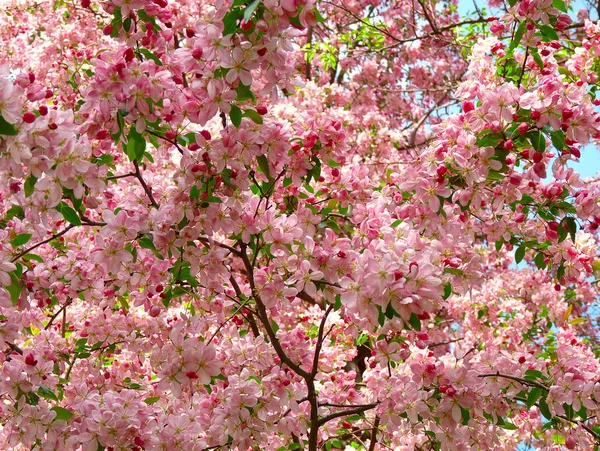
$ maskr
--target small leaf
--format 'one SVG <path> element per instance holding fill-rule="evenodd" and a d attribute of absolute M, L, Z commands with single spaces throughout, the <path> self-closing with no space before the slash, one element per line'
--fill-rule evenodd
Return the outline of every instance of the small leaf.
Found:
<path fill-rule="evenodd" d="M 410 317 L 409 319 L 409 323 L 415 331 L 420 331 L 421 329 L 421 322 L 415 313 L 413 312 Z"/>
<path fill-rule="evenodd" d="M 231 105 L 230 114 L 231 121 L 233 125 L 237 128 L 240 126 L 242 118 L 242 112 L 240 108 L 235 105 Z"/>
<path fill-rule="evenodd" d="M 522 21 L 516 31 L 513 39 L 509 47 L 509 52 L 511 52 L 519 45 L 522 38 L 526 30 L 527 21 Z"/>
<path fill-rule="evenodd" d="M 522 244 L 515 252 L 515 260 L 516 264 L 519 264 L 523 259 L 525 255 L 526 248 Z"/>
<path fill-rule="evenodd" d="M 156 396 L 152 397 L 149 397 L 145 399 L 144 400 L 145 403 L 149 405 L 151 405 L 157 402 L 161 399 L 160 396 Z"/>
<path fill-rule="evenodd" d="M 260 2 L 260 0 L 255 0 L 244 10 L 244 14 L 243 16 L 245 21 L 247 22 L 249 21 Z"/>
<path fill-rule="evenodd" d="M 566 217 L 564 220 L 566 223 L 571 238 L 573 242 L 574 244 L 576 239 L 577 225 L 575 219 L 572 217 Z"/>
<path fill-rule="evenodd" d="M 33 234 L 23 233 L 18 235 L 10 241 L 10 242 L 13 247 L 17 247 L 21 246 L 25 244 L 31 239 L 32 235 Z"/>
<path fill-rule="evenodd" d="M 273 330 L 275 333 L 280 329 L 278 325 L 273 318 L 272 320 L 271 318 L 271 326 Z"/>
<path fill-rule="evenodd" d="M 449 298 L 452 293 L 452 286 L 450 283 L 446 283 L 444 286 L 444 292 L 443 299 L 446 300 Z"/>
<path fill-rule="evenodd" d="M 529 47 L 529 50 L 539 68 L 542 69 L 544 68 L 544 63 L 542 58 L 541 57 L 537 48 Z"/>
<path fill-rule="evenodd" d="M 21 284 L 18 277 L 12 271 L 10 274 L 11 281 L 11 285 L 5 287 L 9 293 L 12 302 L 15 306 L 18 302 L 21 294 L 22 288 Z"/>
<path fill-rule="evenodd" d="M 38 181 L 37 177 L 30 175 L 26 180 L 24 184 L 24 191 L 25 197 L 28 197 L 32 195 L 34 191 L 36 182 Z"/>
<path fill-rule="evenodd" d="M 504 239 L 501 238 L 501 239 L 495 242 L 495 247 L 496 251 L 500 251 L 501 250 L 503 245 L 504 245 Z"/>
<path fill-rule="evenodd" d="M 138 51 L 148 59 L 154 61 L 156 65 L 161 66 L 163 66 L 163 64 L 159 57 L 158 57 L 154 54 L 148 50 L 144 48 L 142 48 Z"/>
<path fill-rule="evenodd" d="M 14 125 L 9 123 L 5 120 L 1 114 L 0 115 L 0 135 L 11 136 L 15 136 L 17 135 L 17 131 Z"/>
<path fill-rule="evenodd" d="M 134 127 L 132 127 L 128 136 L 128 142 L 125 149 L 128 156 L 131 161 L 137 160 L 135 161 L 141 162 L 143 158 L 146 148 L 146 142 L 143 136 L 136 131 Z"/>
<path fill-rule="evenodd" d="M 243 116 L 247 117 L 254 121 L 255 123 L 259 124 L 263 124 L 263 119 L 261 115 L 259 114 L 254 110 L 249 109 L 245 111 Z"/>
<path fill-rule="evenodd" d="M 525 379 L 530 380 L 535 380 L 541 378 L 543 378 L 543 373 L 537 370 L 526 370 L 524 376 Z"/>
<path fill-rule="evenodd" d="M 237 87 L 236 90 L 236 96 L 235 100 L 238 102 L 242 102 L 248 100 L 256 100 L 256 96 L 255 95 L 252 91 L 250 85 L 246 85 L 240 82 Z"/>
<path fill-rule="evenodd" d="M 534 149 L 539 152 L 544 152 L 546 147 L 546 140 L 544 134 L 540 131 L 534 131 L 527 133 L 527 134 Z"/>
<path fill-rule="evenodd" d="M 544 42 L 554 41 L 559 39 L 559 37 L 555 30 L 550 26 L 546 25 L 540 25 L 539 29 L 542 36 Z"/>
<path fill-rule="evenodd" d="M 568 322 L 569 325 L 577 325 L 588 321 L 587 320 L 586 318 L 578 317 L 580 318 L 575 318 Z"/>
<path fill-rule="evenodd" d="M 56 395 L 53 390 L 50 389 L 44 385 L 40 385 L 40 387 L 38 391 L 38 393 L 42 398 L 51 400 L 55 401 L 59 401 Z"/>
<path fill-rule="evenodd" d="M 464 271 L 457 268 L 448 267 L 444 268 L 444 273 L 447 273 L 455 275 L 459 275 L 459 276 L 464 274 Z"/>
<path fill-rule="evenodd" d="M 518 428 L 517 426 L 509 422 L 510 421 L 505 420 L 504 422 L 505 423 L 500 426 L 503 428 L 509 430 L 517 430 Z"/>
<path fill-rule="evenodd" d="M 539 387 L 534 387 L 529 393 L 527 398 L 527 402 L 526 404 L 528 409 L 529 409 L 538 401 L 542 394 L 542 389 Z"/>
<path fill-rule="evenodd" d="M 77 213 L 74 209 L 70 207 L 63 201 L 58 204 L 55 208 L 58 212 L 59 211 L 68 222 L 73 225 L 81 225 L 81 221 Z"/>
<path fill-rule="evenodd" d="M 553 0 L 552 5 L 555 8 L 562 12 L 567 13 L 568 11 L 564 1 L 562 0 Z"/>
<path fill-rule="evenodd" d="M 565 140 L 565 135 L 563 131 L 561 130 L 557 130 L 559 131 L 552 132 L 551 135 L 551 139 L 554 146 L 559 150 L 563 150 L 567 148 Z"/>
<path fill-rule="evenodd" d="M 270 179 L 272 179 L 270 173 L 268 161 L 265 155 L 261 155 L 257 157 L 257 161 L 262 172 L 264 174 Z"/>
<path fill-rule="evenodd" d="M 56 415 L 55 420 L 63 420 L 67 421 L 68 420 L 73 416 L 72 412 L 64 408 L 59 406 L 56 406 L 50 409 L 55 412 L 56 412 Z"/>
<path fill-rule="evenodd" d="M 40 256 L 36 254 L 30 254 L 27 254 L 22 257 L 25 260 L 31 260 L 39 262 L 43 262 L 44 261 L 41 256 Z"/>
<path fill-rule="evenodd" d="M 537 268 L 540 269 L 544 269 L 546 265 L 544 259 L 545 261 L 545 257 L 543 253 L 540 252 L 535 256 L 534 261 L 535 263 Z"/>

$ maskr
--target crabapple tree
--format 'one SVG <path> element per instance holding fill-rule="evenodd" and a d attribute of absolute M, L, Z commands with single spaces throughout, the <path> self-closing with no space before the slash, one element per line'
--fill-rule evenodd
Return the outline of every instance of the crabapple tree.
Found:
<path fill-rule="evenodd" d="M 4 0 L 0 4 L 0 319 L 0 448 L 14 450 L 240 450 L 429 450 L 600 449 L 600 340 L 597 321 L 598 230 L 600 226 L 600 179 L 582 179 L 572 165 L 600 141 L 599 83 L 600 69 L 600 25 L 594 8 L 577 10 L 565 0 L 493 0 L 461 18 L 457 0 Z"/>

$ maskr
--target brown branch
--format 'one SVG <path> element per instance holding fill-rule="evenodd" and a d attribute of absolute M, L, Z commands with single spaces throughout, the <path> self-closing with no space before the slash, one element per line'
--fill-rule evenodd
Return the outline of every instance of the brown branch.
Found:
<path fill-rule="evenodd" d="M 309 82 L 311 79 L 311 70 L 312 68 L 311 63 L 309 59 L 308 53 L 306 54 L 305 69 L 305 77 Z M 314 30 L 313 26 L 309 26 L 308 28 L 307 35 L 307 45 L 309 48 L 312 44 L 313 34 Z"/>
<path fill-rule="evenodd" d="M 318 300 L 314 298 L 307 293 L 304 290 L 300 292 L 295 296 L 313 305 L 318 305 L 321 309 L 325 309 L 325 304 L 322 300 Z"/>
<path fill-rule="evenodd" d="M 357 408 L 333 413 L 324 417 L 319 420 L 319 425 L 323 425 L 332 420 L 338 418 L 346 416 L 354 415 L 355 414 L 359 414 L 377 407 L 379 403 L 374 403 L 370 404 L 367 404 Z"/>
<path fill-rule="evenodd" d="M 53 240 L 62 236 L 75 227 L 76 226 L 71 224 L 61 231 L 42 241 L 28 248 L 17 255 L 11 259 L 13 263 L 23 256 L 27 254 L 31 251 L 43 245 L 48 243 Z"/>
<path fill-rule="evenodd" d="M 162 139 L 168 142 L 176 147 L 180 154 L 184 153 L 182 148 L 179 145 L 176 140 L 172 140 L 165 137 L 157 133 L 152 131 L 153 130 L 146 129 L 147 132 L 152 135 Z"/>
<path fill-rule="evenodd" d="M 249 316 L 248 314 L 248 321 L 252 330 L 254 337 L 257 337 L 261 335 L 252 313 L 251 312 Z M 234 276 L 231 274 L 229 279 L 236 294 L 241 301 L 242 292 Z"/>
<path fill-rule="evenodd" d="M 45 327 L 45 330 L 48 330 L 52 325 L 57 316 L 69 305 L 72 303 L 72 299 L 68 298 L 67 300 L 61 307 L 50 319 L 48 323 Z"/>
<path fill-rule="evenodd" d="M 549 388 L 543 384 L 537 382 L 532 380 L 525 379 L 518 377 L 497 372 L 495 373 L 480 374 L 478 377 L 484 378 L 491 377 L 499 377 L 512 380 L 521 383 L 521 384 L 540 388 L 546 391 L 549 391 Z"/>
<path fill-rule="evenodd" d="M 254 269 L 245 251 L 246 245 L 242 243 L 243 251 L 236 251 L 239 255 L 243 262 L 247 272 L 252 294 L 256 302 L 258 310 L 258 316 L 266 330 L 270 340 L 281 362 L 285 364 L 297 374 L 303 378 L 308 380 L 311 376 L 310 373 L 303 369 L 299 365 L 292 361 L 283 349 L 272 327 L 264 304 L 256 289 L 254 281 Z"/>
<path fill-rule="evenodd" d="M 154 198 L 151 190 L 146 183 L 141 174 L 137 160 L 133 160 L 133 162 L 135 169 L 135 176 L 139 181 L 143 188 L 146 194 L 150 200 L 153 207 L 154 207 L 159 210 L 159 205 Z"/>
<path fill-rule="evenodd" d="M 369 450 L 367 451 L 373 451 L 375 450 L 376 442 L 377 442 L 376 437 L 380 421 L 380 418 L 376 415 L 372 430 L 370 441 Z"/>
<path fill-rule="evenodd" d="M 319 327 L 317 340 L 311 373 L 311 375 L 314 379 L 318 372 L 318 363 L 324 339 L 324 330 L 325 324 L 329 314 L 333 310 L 333 306 L 331 303 L 324 314 Z"/>
<path fill-rule="evenodd" d="M 129 173 L 106 177 L 106 180 L 116 180 L 129 177 L 135 177 L 136 175 L 137 174 L 131 172 Z"/>

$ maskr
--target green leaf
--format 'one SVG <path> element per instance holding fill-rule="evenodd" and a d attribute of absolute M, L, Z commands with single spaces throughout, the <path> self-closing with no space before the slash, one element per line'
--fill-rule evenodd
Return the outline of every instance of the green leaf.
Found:
<path fill-rule="evenodd" d="M 567 13 L 568 11 L 564 1 L 560 0 L 553 0 L 552 5 L 555 8 L 562 12 Z"/>
<path fill-rule="evenodd" d="M 54 208 L 61 213 L 66 221 L 73 225 L 81 225 L 81 221 L 77 213 L 74 209 L 70 207 L 63 201 Z"/>
<path fill-rule="evenodd" d="M 542 41 L 547 42 L 557 40 L 559 39 L 559 37 L 555 30 L 550 26 L 546 25 L 540 25 L 539 29 L 542 36 Z"/>
<path fill-rule="evenodd" d="M 526 30 L 526 26 L 527 22 L 526 21 L 522 21 L 516 31 L 513 39 L 509 47 L 509 52 L 512 52 L 519 44 Z"/>
<path fill-rule="evenodd" d="M 245 21 L 248 22 L 249 21 L 260 2 L 260 0 L 254 0 L 244 11 L 244 12 L 243 16 Z"/>
<path fill-rule="evenodd" d="M 1 114 L 0 115 L 0 135 L 10 136 L 14 136 L 17 135 L 17 131 L 14 125 L 9 123 L 5 120 Z"/>
<path fill-rule="evenodd" d="M 459 276 L 464 274 L 464 271 L 457 268 L 448 267 L 444 268 L 444 273 L 447 273 L 455 275 L 459 275 Z"/>
<path fill-rule="evenodd" d="M 161 399 L 160 396 L 156 396 L 152 397 L 149 397 L 145 399 L 144 400 L 145 403 L 149 405 L 151 405 L 157 402 Z"/>
<path fill-rule="evenodd" d="M 526 249 L 524 245 L 521 245 L 515 252 L 515 260 L 516 264 L 519 264 L 523 259 L 524 258 Z"/>
<path fill-rule="evenodd" d="M 25 197 L 28 197 L 32 195 L 34 191 L 36 182 L 38 181 L 37 177 L 30 175 L 26 180 L 24 186 L 24 191 Z"/>
<path fill-rule="evenodd" d="M 242 112 L 240 108 L 235 105 L 231 105 L 230 113 L 229 113 L 232 124 L 237 128 L 240 126 L 242 118 Z"/>
<path fill-rule="evenodd" d="M 39 255 L 29 253 L 31 254 L 27 254 L 22 257 L 25 260 L 31 260 L 39 262 L 43 262 L 44 260 Z"/>
<path fill-rule="evenodd" d="M 534 387 L 529 393 L 528 395 L 526 404 L 528 409 L 530 409 L 540 398 L 543 392 L 541 388 L 537 387 Z"/>
<path fill-rule="evenodd" d="M 495 247 L 496 251 L 500 251 L 501 250 L 503 245 L 504 245 L 504 240 L 502 237 L 501 239 L 495 242 Z"/>
<path fill-rule="evenodd" d="M 18 235 L 10 241 L 11 245 L 15 247 L 21 246 L 25 244 L 31 239 L 32 235 L 32 234 L 27 233 L 23 233 Z"/>
<path fill-rule="evenodd" d="M 543 373 L 537 370 L 526 370 L 524 376 L 525 379 L 530 380 L 534 380 L 543 378 Z"/>
<path fill-rule="evenodd" d="M 265 155 L 261 155 L 257 157 L 257 161 L 261 170 L 261 172 L 267 176 L 270 180 L 272 179 L 270 173 L 268 161 Z"/>
<path fill-rule="evenodd" d="M 565 217 L 563 221 L 565 222 L 569 231 L 570 236 L 573 242 L 574 244 L 576 239 L 577 225 L 575 219 L 572 217 Z"/>
<path fill-rule="evenodd" d="M 563 150 L 567 148 L 565 141 L 565 135 L 563 131 L 559 130 L 551 133 L 551 138 L 552 142 L 556 149 L 561 150 Z"/>
<path fill-rule="evenodd" d="M 238 22 L 243 16 L 242 10 L 236 8 L 230 11 L 223 17 L 224 28 L 222 33 L 224 37 L 225 36 L 235 33 L 238 29 Z"/>
<path fill-rule="evenodd" d="M 259 114 L 254 110 L 249 109 L 245 111 L 243 116 L 247 117 L 254 121 L 255 123 L 259 124 L 263 124 L 263 119 L 261 115 Z"/>
<path fill-rule="evenodd" d="M 544 259 L 545 261 L 545 257 L 543 253 L 539 252 L 540 253 L 537 253 L 534 259 L 535 264 L 538 269 L 544 269 L 546 265 Z"/>
<path fill-rule="evenodd" d="M 409 323 L 415 331 L 420 331 L 421 329 L 421 322 L 415 313 L 413 312 L 410 317 L 409 319 Z"/>
<path fill-rule="evenodd" d="M 278 325 L 273 318 L 272 320 L 271 318 L 271 325 L 272 329 L 275 333 L 280 329 Z"/>
<path fill-rule="evenodd" d="M 467 426 L 470 420 L 470 410 L 461 406 L 460 406 L 462 417 L 462 424 Z"/>
<path fill-rule="evenodd" d="M 146 235 L 138 240 L 138 243 L 141 248 L 145 249 L 149 249 L 155 251 L 156 251 L 155 245 L 154 244 L 152 235 Z"/>
<path fill-rule="evenodd" d="M 531 47 L 529 47 L 530 54 L 533 56 L 534 60 L 540 69 L 544 69 L 544 63 L 542 58 L 541 57 L 537 48 Z"/>
<path fill-rule="evenodd" d="M 248 100 L 256 100 L 256 98 L 254 94 L 251 89 L 251 86 L 244 85 L 244 84 L 240 82 L 237 87 L 236 90 L 237 95 L 236 96 L 235 100 L 239 102 L 242 102 Z"/>
<path fill-rule="evenodd" d="M 544 152 L 546 148 L 546 141 L 545 137 L 542 132 L 538 131 L 530 131 L 532 132 L 528 132 L 526 136 L 528 136 L 534 149 L 539 152 Z"/>
<path fill-rule="evenodd" d="M 566 441 L 565 437 L 559 434 L 552 434 L 551 436 L 554 443 L 558 445 L 563 445 L 567 442 Z"/>
<path fill-rule="evenodd" d="M 443 299 L 445 300 L 449 298 L 452 293 L 452 286 L 449 282 L 444 285 L 444 292 Z"/>
<path fill-rule="evenodd" d="M 148 50 L 144 48 L 140 48 L 139 53 L 140 53 L 148 59 L 154 61 L 156 65 L 161 66 L 163 66 L 162 62 L 159 57 L 154 54 Z"/>
<path fill-rule="evenodd" d="M 40 385 L 40 387 L 38 391 L 38 393 L 42 398 L 51 400 L 55 401 L 59 401 L 57 396 L 56 395 L 53 390 L 50 389 L 44 385 Z"/>
<path fill-rule="evenodd" d="M 56 406 L 50 409 L 55 412 L 56 412 L 56 416 L 54 420 L 62 420 L 66 421 L 70 419 L 73 415 L 74 414 L 70 411 L 62 407 Z"/>
<path fill-rule="evenodd" d="M 126 153 L 131 161 L 141 162 L 143 158 L 146 148 L 146 142 L 143 136 L 136 131 L 134 126 L 131 127 L 128 137 L 128 142 L 125 149 Z"/>
<path fill-rule="evenodd" d="M 517 430 L 518 428 L 517 426 L 513 424 L 506 420 L 504 420 L 504 424 L 501 425 L 502 428 L 509 430 Z"/>
<path fill-rule="evenodd" d="M 146 11 L 142 9 L 143 10 L 137 10 L 136 12 L 140 19 L 141 19 L 145 22 L 151 22 L 154 26 L 156 23 L 156 19 L 153 17 L 149 16 L 147 12 Z"/>
<path fill-rule="evenodd" d="M 9 293 L 13 305 L 16 305 L 18 302 L 21 294 L 22 288 L 20 281 L 16 274 L 12 271 L 10 274 L 11 281 L 11 285 L 5 287 Z"/>

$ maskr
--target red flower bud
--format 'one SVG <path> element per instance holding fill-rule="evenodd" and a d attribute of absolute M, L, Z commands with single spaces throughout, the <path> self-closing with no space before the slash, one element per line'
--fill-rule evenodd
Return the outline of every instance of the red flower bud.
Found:
<path fill-rule="evenodd" d="M 29 353 L 25 358 L 25 364 L 29 365 L 30 366 L 36 366 L 36 365 L 38 362 L 32 353 Z"/>
<path fill-rule="evenodd" d="M 196 47 L 192 52 L 192 57 L 197 60 L 198 60 L 202 57 L 203 53 L 203 49 L 200 47 Z"/>
<path fill-rule="evenodd" d="M 36 116 L 34 113 L 30 112 L 26 112 L 22 117 L 22 118 L 25 123 L 32 123 L 36 120 Z"/>
<path fill-rule="evenodd" d="M 475 108 L 475 106 L 473 102 L 469 101 L 465 101 L 462 105 L 463 112 L 467 113 L 474 110 Z"/>

